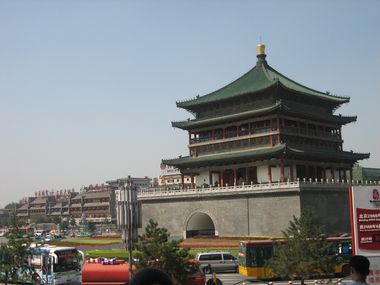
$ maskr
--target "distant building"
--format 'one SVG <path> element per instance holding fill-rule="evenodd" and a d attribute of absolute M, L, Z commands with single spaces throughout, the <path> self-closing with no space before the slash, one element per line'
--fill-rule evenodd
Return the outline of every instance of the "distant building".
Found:
<path fill-rule="evenodd" d="M 110 224 L 114 222 L 115 216 L 115 194 L 113 190 L 108 185 L 102 184 L 100 185 L 96 184 L 95 186 L 91 185 L 83 188 L 81 192 L 71 199 L 70 216 L 76 219 L 77 223 L 85 221 L 89 222 L 93 222 L 98 225 L 105 224 Z"/>
<path fill-rule="evenodd" d="M 9 215 L 11 211 L 10 209 L 2 208 L 4 209 L 0 209 L 0 223 L 3 224 L 8 220 L 9 216 Z"/>
<path fill-rule="evenodd" d="M 181 174 L 180 170 L 172 166 L 161 163 L 160 167 L 161 169 L 161 174 L 158 178 L 158 187 L 165 186 L 176 188 L 180 189 L 179 188 L 181 185 Z M 190 187 L 191 185 L 190 180 L 190 176 L 184 176 L 184 187 Z"/>
<path fill-rule="evenodd" d="M 39 218 L 40 217 L 52 217 L 56 216 L 67 217 L 69 216 L 69 211 L 70 199 L 77 194 L 74 189 L 61 189 L 63 190 L 51 191 L 45 190 L 41 191 L 37 191 L 34 196 L 26 197 L 19 201 L 20 206 L 16 210 L 16 215 L 30 222 Z"/>
<path fill-rule="evenodd" d="M 121 191 L 127 182 L 129 178 L 118 178 L 120 179 L 110 180 L 112 181 L 107 181 L 107 183 L 110 188 L 111 189 L 115 191 L 115 200 L 116 204 L 121 201 Z M 152 179 L 147 177 L 142 178 L 138 178 L 130 177 L 133 186 L 136 190 L 149 188 L 151 187 Z"/>
<path fill-rule="evenodd" d="M 120 225 L 121 221 L 120 220 L 121 216 L 120 212 L 122 207 L 122 202 L 126 200 L 124 195 L 123 197 L 123 189 L 126 189 L 128 181 L 129 182 L 131 182 L 131 186 L 132 186 L 134 190 L 146 189 L 151 187 L 152 185 L 152 179 L 151 179 L 147 177 L 141 178 L 128 177 L 126 178 L 120 178 L 115 180 L 109 181 L 107 181 L 107 183 L 114 192 L 115 194 L 115 202 L 116 224 Z"/>
<path fill-rule="evenodd" d="M 380 181 L 380 168 L 371 168 L 363 167 L 358 164 L 355 164 L 353 167 L 352 171 L 353 175 L 353 180 L 355 181 L 359 181 L 363 182 L 368 181 Z"/>
<path fill-rule="evenodd" d="M 98 225 L 112 223 L 115 219 L 115 198 L 114 191 L 107 185 L 103 184 L 99 185 L 90 185 L 82 189 L 81 193 L 75 192 L 74 189 L 54 191 L 49 191 L 45 190 L 36 192 L 34 197 L 29 197 L 25 198 L 20 201 L 20 206 L 16 211 L 17 216 L 25 219 L 29 222 L 36 220 L 40 217 L 59 217 L 68 219 L 70 218 L 74 218 L 78 224 L 83 221 L 89 221 L 94 222 Z"/>

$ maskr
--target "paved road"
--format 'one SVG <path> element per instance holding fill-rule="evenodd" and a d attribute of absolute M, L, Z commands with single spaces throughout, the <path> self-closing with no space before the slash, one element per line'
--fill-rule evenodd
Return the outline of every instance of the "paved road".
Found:
<path fill-rule="evenodd" d="M 250 280 L 243 276 L 237 273 L 219 273 L 221 274 L 217 274 L 217 278 L 218 278 L 222 281 L 223 285 L 232 285 L 236 284 L 241 285 L 266 285 L 269 283 L 258 280 Z M 305 283 L 307 285 L 339 285 L 338 280 L 336 278 L 332 280 L 325 279 L 327 280 L 318 280 L 317 284 L 316 282 L 315 284 L 315 280 L 306 280 Z M 275 281 L 274 280 L 273 285 L 289 285 L 288 281 Z M 345 278 L 341 284 L 345 285 L 351 281 L 349 278 Z M 297 280 L 292 282 L 293 285 L 299 285 L 302 283 L 301 282 Z M 211 278 L 212 278 L 212 274 L 207 274 L 206 277 L 206 281 Z"/>

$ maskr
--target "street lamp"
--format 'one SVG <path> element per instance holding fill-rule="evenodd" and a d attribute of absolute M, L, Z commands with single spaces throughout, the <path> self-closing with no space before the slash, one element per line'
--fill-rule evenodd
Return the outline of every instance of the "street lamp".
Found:
<path fill-rule="evenodd" d="M 133 184 L 132 180 L 130 176 L 128 176 L 127 180 L 121 185 L 120 186 L 122 193 L 120 193 L 120 200 L 118 214 L 119 212 L 119 222 L 120 228 L 124 230 L 124 237 L 126 245 L 126 248 L 129 253 L 129 282 L 132 277 L 133 272 L 132 269 L 133 262 L 132 251 L 134 247 L 134 244 L 137 240 L 137 228 L 141 226 L 141 216 L 140 211 L 141 207 L 137 200 L 137 192 Z"/>

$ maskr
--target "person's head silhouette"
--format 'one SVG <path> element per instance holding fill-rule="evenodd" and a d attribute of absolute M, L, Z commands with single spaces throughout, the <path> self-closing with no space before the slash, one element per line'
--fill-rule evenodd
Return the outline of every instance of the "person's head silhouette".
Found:
<path fill-rule="evenodd" d="M 131 280 L 131 281 L 130 285 L 173 285 L 173 283 L 170 277 L 166 273 L 159 269 L 157 268 L 150 267 L 142 269 L 135 274 Z"/>
<path fill-rule="evenodd" d="M 367 257 L 359 255 L 356 255 L 351 257 L 349 265 L 350 265 L 351 269 L 352 278 L 354 281 L 361 282 L 366 282 L 366 278 L 369 274 L 369 271 L 370 263 Z"/>

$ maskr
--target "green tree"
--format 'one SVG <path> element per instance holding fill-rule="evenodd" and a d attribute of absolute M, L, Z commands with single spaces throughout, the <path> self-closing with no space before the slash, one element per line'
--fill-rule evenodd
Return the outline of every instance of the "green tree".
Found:
<path fill-rule="evenodd" d="M 3 282 L 8 285 L 8 282 L 12 280 L 13 275 L 12 258 L 12 253 L 7 244 L 4 243 L 0 244 L 0 264 L 1 280 Z"/>
<path fill-rule="evenodd" d="M 70 225 L 71 227 L 75 227 L 76 225 L 76 221 L 72 216 L 70 219 Z"/>
<path fill-rule="evenodd" d="M 139 237 L 139 241 L 136 245 L 137 252 L 135 256 L 139 259 L 138 268 L 143 268 L 151 266 L 157 267 L 168 273 L 174 281 L 180 284 L 188 277 L 193 265 L 188 262 L 191 257 L 189 253 L 189 248 L 181 248 L 178 244 L 182 241 L 169 240 L 170 235 L 167 229 L 158 227 L 158 224 L 151 219 L 145 229 L 145 233 Z"/>
<path fill-rule="evenodd" d="M 60 224 L 60 230 L 62 231 L 66 231 L 69 227 L 69 222 L 66 220 L 62 220 Z"/>
<path fill-rule="evenodd" d="M 275 242 L 273 257 L 269 260 L 268 265 L 272 270 L 273 274 L 285 278 L 293 279 L 298 278 L 303 280 L 312 276 L 321 274 L 328 275 L 332 274 L 334 270 L 333 263 L 333 256 L 327 254 L 329 245 L 326 240 L 325 235 L 321 226 L 318 222 L 312 215 L 310 211 L 307 210 L 302 212 L 299 218 L 294 216 L 287 229 L 283 232 L 286 242 L 281 241 Z"/>
<path fill-rule="evenodd" d="M 22 224 L 14 212 L 10 217 L 9 223 L 10 229 L 6 234 L 7 242 L 6 244 L 2 244 L 0 249 L 1 255 L 1 259 L 0 266 L 5 273 L 5 280 L 2 280 L 6 283 L 9 281 L 15 281 L 17 278 L 16 273 L 17 269 L 27 264 L 28 253 L 28 249 L 30 244 L 30 236 L 21 229 Z"/>
<path fill-rule="evenodd" d="M 14 202 L 10 202 L 12 203 L 8 203 L 4 208 L 10 210 L 15 211 L 20 205 L 21 204 Z"/>
<path fill-rule="evenodd" d="M 57 225 L 60 225 L 62 221 L 62 218 L 58 216 L 54 216 L 51 220 L 53 220 L 51 221 Z"/>
<path fill-rule="evenodd" d="M 88 231 L 92 233 L 96 231 L 96 224 L 94 222 L 90 221 L 88 221 L 87 224 Z"/>

